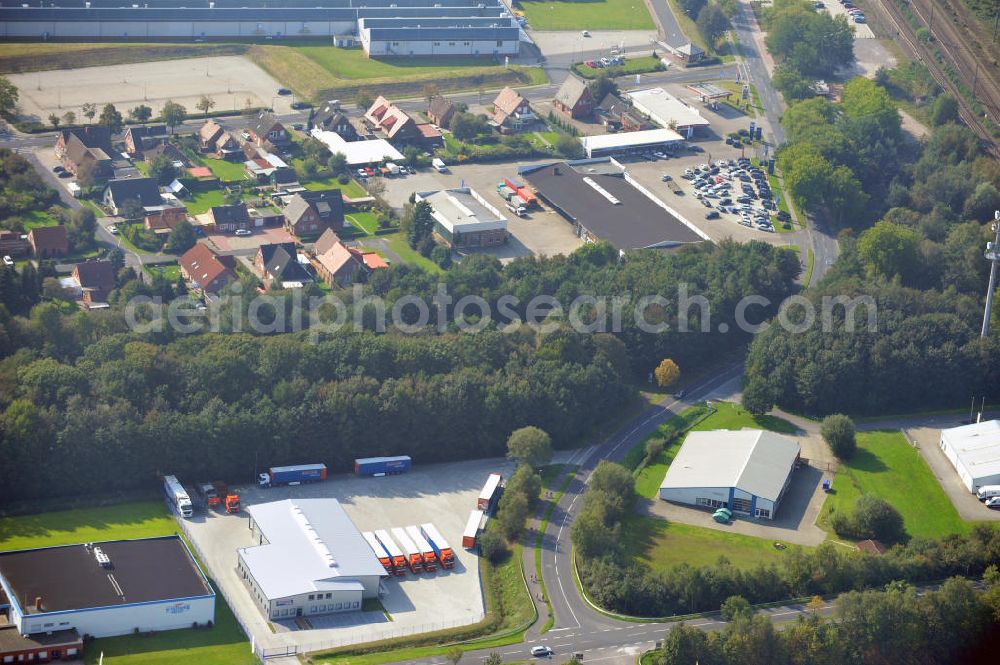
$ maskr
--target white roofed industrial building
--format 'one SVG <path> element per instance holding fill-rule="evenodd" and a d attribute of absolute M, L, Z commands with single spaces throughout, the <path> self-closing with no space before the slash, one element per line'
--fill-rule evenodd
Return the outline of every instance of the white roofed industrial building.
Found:
<path fill-rule="evenodd" d="M 683 142 L 684 138 L 678 133 L 670 129 L 647 130 L 588 136 L 581 137 L 580 141 L 588 158 L 593 158 L 662 149 L 677 145 Z"/>
<path fill-rule="evenodd" d="M 403 161 L 404 156 L 386 140 L 380 139 L 357 141 L 347 141 L 335 132 L 314 128 L 311 132 L 312 136 L 327 146 L 332 153 L 343 153 L 349 166 L 353 166 L 377 164 L 387 160 Z"/>
<path fill-rule="evenodd" d="M 1000 485 L 1000 420 L 991 420 L 982 422 L 941 430 L 940 445 L 946 456 L 955 468 L 966 488 L 973 492 L 986 485 Z"/>
<path fill-rule="evenodd" d="M 372 549 L 336 499 L 290 499 L 249 506 L 252 535 L 259 545 L 238 550 L 238 571 L 258 606 L 271 619 L 292 619 L 296 617 L 359 610 L 363 599 L 377 597 L 381 580 L 387 573 Z"/>
<path fill-rule="evenodd" d="M 711 123 L 701 115 L 698 110 L 685 103 L 662 88 L 657 87 L 646 89 L 630 91 L 626 93 L 631 100 L 635 109 L 646 115 L 655 122 L 665 128 L 672 126 L 679 133 L 691 138 L 697 130 L 709 127 Z"/>
<path fill-rule="evenodd" d="M 762 430 L 716 430 L 690 432 L 667 471 L 660 488 L 660 499 L 710 508 L 727 507 L 734 512 L 761 518 L 773 519 L 790 482 L 792 472 L 799 460 L 800 446 L 796 441 L 782 435 Z"/>
<path fill-rule="evenodd" d="M 507 220 L 499 211 L 471 188 L 463 187 L 451 189 L 416 193 L 415 197 L 416 201 L 425 200 L 431 205 L 435 222 L 434 233 L 454 248 L 469 249 L 489 247 L 500 245 L 507 241 Z"/>

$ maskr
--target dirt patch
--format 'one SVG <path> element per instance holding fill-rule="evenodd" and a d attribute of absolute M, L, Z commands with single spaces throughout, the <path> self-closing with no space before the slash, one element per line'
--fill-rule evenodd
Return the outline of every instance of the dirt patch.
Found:
<path fill-rule="evenodd" d="M 79 43 L 7 43 L 0 46 L 0 74 L 102 66 L 201 57 L 232 55 L 243 55 L 248 47 L 242 44 L 193 44 L 189 45 L 167 44 L 101 44 Z"/>

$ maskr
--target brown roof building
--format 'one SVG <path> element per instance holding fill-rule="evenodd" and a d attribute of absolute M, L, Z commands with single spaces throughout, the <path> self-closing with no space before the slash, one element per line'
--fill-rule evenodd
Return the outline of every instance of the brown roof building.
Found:
<path fill-rule="evenodd" d="M 344 222 L 344 213 L 342 192 L 338 189 L 324 191 L 312 192 L 306 191 L 294 195 L 284 209 L 285 228 L 295 236 L 316 236 L 329 229 L 337 231 L 343 228 Z"/>
<path fill-rule="evenodd" d="M 113 152 L 109 133 L 105 127 L 88 126 L 86 127 L 63 130 L 60 134 L 55 147 L 55 153 L 64 168 L 74 175 L 78 175 L 81 169 L 89 169 L 93 178 L 100 180 L 107 179 L 113 176 L 112 156 Z"/>
<path fill-rule="evenodd" d="M 535 117 L 528 101 L 518 91 L 506 86 L 498 95 L 494 101 L 493 121 L 502 132 L 517 131 L 523 129 L 535 121 Z"/>
<path fill-rule="evenodd" d="M 69 252 L 68 238 L 66 228 L 60 224 L 56 226 L 37 227 L 30 230 L 28 234 L 28 241 L 35 257 L 39 259 L 45 259 L 64 256 Z"/>
<path fill-rule="evenodd" d="M 157 207 L 146 209 L 143 221 L 146 229 L 157 234 L 162 234 L 169 233 L 179 222 L 187 220 L 187 212 L 185 207 L 181 206 L 171 206 L 165 205 Z"/>
<path fill-rule="evenodd" d="M 238 143 L 233 136 L 213 120 L 208 120 L 199 130 L 199 148 L 205 153 L 214 155 L 220 158 L 229 159 L 241 158 L 243 153 Z"/>
<path fill-rule="evenodd" d="M 589 117 L 593 111 L 594 101 L 591 91 L 587 83 L 577 76 L 570 74 L 563 83 L 553 101 L 553 108 L 575 119 Z"/>
<path fill-rule="evenodd" d="M 275 145 L 279 145 L 287 143 L 289 139 L 287 131 L 276 115 L 266 111 L 261 111 L 248 129 L 252 141 L 259 146 L 263 146 L 268 143 Z"/>
<path fill-rule="evenodd" d="M 342 111 L 339 101 L 333 100 L 325 103 L 310 119 L 310 128 L 317 128 L 327 131 L 332 131 L 348 142 L 359 140 L 358 132 L 348 117 Z"/>
<path fill-rule="evenodd" d="M 113 265 L 110 261 L 87 261 L 75 265 L 72 274 L 73 279 L 79 284 L 83 292 L 82 302 L 89 308 L 99 304 L 105 304 L 110 293 L 115 288 L 116 283 Z"/>
<path fill-rule="evenodd" d="M 455 104 L 442 96 L 439 95 L 432 98 L 429 104 L 427 114 L 432 123 L 444 128 L 448 128 L 452 119 L 457 111 Z"/>
<path fill-rule="evenodd" d="M 235 269 L 235 258 L 231 256 L 220 255 L 214 252 L 207 244 L 198 243 L 180 257 L 179 261 L 182 277 L 192 283 L 193 287 L 209 295 L 216 295 L 227 286 L 238 278 Z"/>
<path fill-rule="evenodd" d="M 299 287 L 314 281 L 312 277 L 303 265 L 299 263 L 295 243 L 288 242 L 261 245 L 255 258 L 255 267 L 268 289 L 273 285 L 283 288 L 290 288 Z"/>
<path fill-rule="evenodd" d="M 150 125 L 148 126 L 130 126 L 126 131 L 124 139 L 126 150 L 130 155 L 143 155 L 145 151 L 156 146 L 166 143 L 168 138 L 168 133 L 165 125 Z"/>
<path fill-rule="evenodd" d="M 22 238 L 22 234 L 14 231 L 0 231 L 0 255 L 7 256 L 21 256 L 27 254 L 31 247 L 26 238 Z"/>

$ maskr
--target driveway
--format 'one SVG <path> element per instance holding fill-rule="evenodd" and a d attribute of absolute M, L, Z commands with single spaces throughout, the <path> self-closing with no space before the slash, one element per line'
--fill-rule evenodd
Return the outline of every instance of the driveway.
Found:
<path fill-rule="evenodd" d="M 904 429 L 903 433 L 911 443 L 917 448 L 963 520 L 977 520 L 1000 521 L 1000 511 L 992 510 L 986 507 L 962 484 L 958 474 L 939 446 L 941 427 L 918 426 Z M 955 418 L 955 422 L 943 426 L 948 427 L 964 424 L 960 418 Z"/>

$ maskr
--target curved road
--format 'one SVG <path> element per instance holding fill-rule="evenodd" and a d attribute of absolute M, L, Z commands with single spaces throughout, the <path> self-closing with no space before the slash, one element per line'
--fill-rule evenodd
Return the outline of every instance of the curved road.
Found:
<path fill-rule="evenodd" d="M 555 616 L 555 626 L 543 636 L 537 635 L 541 619 L 527 631 L 526 642 L 503 647 L 466 652 L 463 662 L 480 662 L 487 654 L 495 652 L 510 660 L 523 660 L 530 657 L 529 650 L 533 644 L 545 644 L 555 651 L 554 659 L 562 662 L 576 653 L 584 653 L 584 662 L 634 664 L 639 654 L 652 648 L 677 622 L 632 622 L 614 618 L 597 611 L 582 598 L 577 588 L 572 563 L 570 528 L 580 500 L 594 469 L 601 460 L 620 461 L 632 447 L 682 410 L 705 399 L 724 384 L 740 376 L 743 364 L 734 364 L 689 389 L 683 401 L 670 396 L 645 410 L 603 443 L 587 451 L 578 471 L 555 507 L 542 543 L 542 574 Z M 777 621 L 788 621 L 807 611 L 801 604 L 766 609 L 761 612 Z M 714 618 L 690 620 L 687 624 L 707 630 L 717 630 L 727 624 Z M 412 662 L 439 665 L 450 661 L 441 656 Z M 821 614 L 829 613 L 831 607 L 828 603 Z"/>

